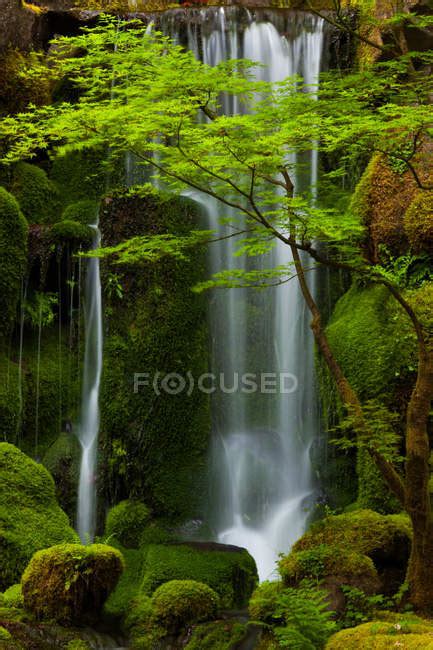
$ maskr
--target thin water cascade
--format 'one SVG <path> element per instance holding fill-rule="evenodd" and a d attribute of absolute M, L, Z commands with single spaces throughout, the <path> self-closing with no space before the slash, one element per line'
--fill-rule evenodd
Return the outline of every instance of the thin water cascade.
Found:
<path fill-rule="evenodd" d="M 296 280 L 259 292 L 247 289 L 217 290 L 211 299 L 210 312 L 212 347 L 212 371 L 218 376 L 223 375 L 227 386 L 234 384 L 234 374 L 252 373 L 259 377 L 261 373 L 289 373 L 291 385 L 281 384 L 275 394 L 226 392 L 215 397 L 213 405 L 213 445 L 211 463 L 213 469 L 212 514 L 217 539 L 222 542 L 246 547 L 255 558 L 261 580 L 272 578 L 278 553 L 287 551 L 305 529 L 315 490 L 310 459 L 310 446 L 320 431 L 314 375 L 313 342 L 305 307 Z M 293 12 L 284 13 L 268 11 L 259 16 L 238 8 L 202 9 L 195 20 L 187 24 L 188 47 L 207 64 L 216 65 L 219 61 L 238 57 L 250 59 L 266 65 L 256 69 L 257 77 L 275 83 L 293 75 L 301 75 L 307 84 L 315 83 L 320 73 L 324 38 L 323 21 L 315 16 Z M 286 265 L 292 261 L 289 248 L 279 241 L 270 257 L 257 262 L 234 256 L 235 240 L 228 237 L 211 246 L 209 265 L 212 272 L 230 268 L 246 269 Z M 236 217 L 227 207 L 204 195 L 191 195 L 203 206 L 211 228 L 222 232 L 221 217 Z M 296 179 L 296 186 L 310 187 L 313 195 L 317 177 L 318 155 L 311 153 L 307 178 Z M 167 17 L 164 30 L 181 43 L 182 39 L 175 17 Z M 224 111 L 232 114 L 240 111 L 236 98 L 221 98 Z M 314 278 L 312 273 L 311 287 L 314 292 Z"/>
<path fill-rule="evenodd" d="M 96 481 L 97 447 L 100 419 L 99 400 L 99 393 L 103 359 L 102 306 L 102 302 L 99 259 L 95 257 L 87 259 L 87 269 L 85 293 L 85 344 L 82 393 L 81 413 L 78 431 L 78 436 L 82 450 L 78 490 L 77 530 L 83 543 L 93 542 L 96 525 Z M 100 244 L 100 233 L 97 220 L 92 226 L 95 232 L 93 243 L 93 248 L 98 248 Z"/>

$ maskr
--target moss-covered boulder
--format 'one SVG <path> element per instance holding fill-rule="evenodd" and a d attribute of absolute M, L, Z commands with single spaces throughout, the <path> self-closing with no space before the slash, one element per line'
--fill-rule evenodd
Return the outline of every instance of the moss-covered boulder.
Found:
<path fill-rule="evenodd" d="M 62 544 L 37 552 L 32 558 L 22 577 L 22 588 L 25 607 L 39 619 L 53 619 L 64 624 L 93 622 L 98 619 L 105 601 L 116 585 L 124 566 L 123 558 L 120 552 L 110 546 L 99 544 L 85 546 L 78 544 Z"/>
<path fill-rule="evenodd" d="M 400 615 L 390 614 L 386 620 L 379 620 L 363 624 L 356 627 L 343 630 L 332 636 L 326 646 L 326 650 L 370 650 L 388 650 L 392 648 L 401 648 L 405 650 L 433 650 L 433 624 L 429 621 L 420 619 L 412 615 Z"/>
<path fill-rule="evenodd" d="M 222 608 L 239 608 L 246 605 L 253 590 L 257 583 L 257 570 L 254 560 L 245 549 L 233 546 L 211 543 L 190 542 L 186 543 L 159 545 L 150 545 L 147 550 L 144 575 L 141 588 L 144 593 L 151 594 L 161 585 L 171 580 L 193 580 L 205 583 L 219 594 Z"/>
<path fill-rule="evenodd" d="M 51 240 L 60 245 L 67 243 L 76 248 L 80 245 L 84 247 L 89 247 L 91 244 L 94 237 L 94 229 L 77 221 L 67 220 L 63 220 L 54 224 L 51 229 L 50 234 Z"/>
<path fill-rule="evenodd" d="M 219 604 L 219 598 L 216 592 L 207 585 L 193 580 L 174 580 L 161 585 L 152 596 L 153 616 L 155 621 L 169 631 L 176 631 L 188 625 L 214 619 L 217 613 Z"/>
<path fill-rule="evenodd" d="M 58 502 L 71 518 L 76 514 L 77 502 L 77 490 L 81 453 L 81 446 L 76 436 L 72 433 L 62 432 L 48 448 L 42 459 L 42 463 L 48 470 L 53 477 L 56 487 L 56 494 Z"/>
<path fill-rule="evenodd" d="M 219 620 L 195 625 L 189 635 L 189 639 L 186 646 L 187 650 L 231 650 L 238 647 L 250 647 L 259 648 L 265 650 L 265 646 L 261 645 L 251 644 L 253 640 L 249 638 L 248 632 L 252 630 L 252 626 L 248 626 L 242 622 L 234 620 Z M 255 635 L 253 630 L 253 636 L 260 636 L 260 633 Z M 245 646 L 240 644 L 246 643 Z"/>
<path fill-rule="evenodd" d="M 414 252 L 418 253 L 424 251 L 431 253 L 433 250 L 433 199 L 432 192 L 420 191 L 415 197 L 406 211 L 404 217 L 404 226 L 407 237 Z"/>
<path fill-rule="evenodd" d="M 78 540 L 76 533 L 70 528 L 68 518 L 56 503 L 54 481 L 45 468 L 32 460 L 14 446 L 7 443 L 0 443 L 0 589 L 4 589 L 17 582 L 30 559 L 36 551 L 64 541 L 73 542 Z"/>
<path fill-rule="evenodd" d="M 99 201 L 93 200 L 83 199 L 67 206 L 62 214 L 62 221 L 70 221 L 77 222 L 83 225 L 87 225 L 95 223 L 99 209 Z"/>
<path fill-rule="evenodd" d="M 25 219 L 15 198 L 0 186 L 0 336 L 5 336 L 9 334 L 13 322 L 16 315 L 16 310 L 19 297 L 22 279 L 26 268 L 27 258 L 27 243 L 28 227 Z"/>
<path fill-rule="evenodd" d="M 113 536 L 119 541 L 121 545 L 127 548 L 137 548 L 140 546 L 141 538 L 150 518 L 150 510 L 146 505 L 139 501 L 125 500 L 111 508 L 107 516 L 106 527 L 105 534 L 109 537 Z"/>
<path fill-rule="evenodd" d="M 36 224 L 49 224 L 54 223 L 60 219 L 61 211 L 61 206 L 57 187 L 48 177 L 45 171 L 36 165 L 24 162 L 20 162 L 15 166 L 10 190 L 18 200 L 21 209 L 29 223 Z"/>
<path fill-rule="evenodd" d="M 345 600 L 341 585 L 347 585 L 362 589 L 365 593 L 370 594 L 380 591 L 388 594 L 394 593 L 403 581 L 410 551 L 411 535 L 411 527 L 408 517 L 404 514 L 384 516 L 369 510 L 361 510 L 340 515 L 327 517 L 316 524 L 296 542 L 291 552 L 279 561 L 279 571 L 285 584 L 291 586 L 297 585 L 304 579 L 313 579 L 322 581 L 330 596 L 333 608 L 339 611 L 344 610 Z"/>

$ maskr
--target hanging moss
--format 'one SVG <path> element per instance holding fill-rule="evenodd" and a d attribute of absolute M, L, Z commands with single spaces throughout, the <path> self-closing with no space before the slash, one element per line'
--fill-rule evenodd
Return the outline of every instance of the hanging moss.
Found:
<path fill-rule="evenodd" d="M 74 541 L 78 538 L 75 533 L 69 526 L 68 518 L 58 506 L 55 499 L 55 489 L 53 480 L 45 468 L 32 460 L 15 447 L 7 443 L 0 443 L 0 590 L 18 582 L 26 565 L 35 551 L 62 541 Z"/>
<path fill-rule="evenodd" d="M 25 607 L 39 619 L 53 619 L 64 624 L 94 622 L 100 614 L 105 600 L 116 584 L 123 569 L 123 558 L 119 551 L 109 546 L 98 544 L 83 546 L 79 544 L 62 544 L 37 552 L 32 558 L 22 577 L 22 588 Z"/>
<path fill-rule="evenodd" d="M 157 264 L 112 266 L 105 261 L 102 276 L 104 290 L 107 333 L 104 344 L 104 366 L 101 386 L 102 420 L 102 445 L 108 471 L 104 479 L 110 501 L 129 497 L 145 502 L 156 516 L 163 516 L 173 520 L 203 517 L 206 485 L 207 453 L 211 428 L 209 397 L 196 389 L 189 395 L 187 390 L 172 395 L 143 386 L 134 392 L 134 373 L 147 373 L 152 379 L 158 372 L 160 379 L 168 373 L 189 374 L 196 378 L 208 370 L 208 336 L 206 318 L 206 297 L 191 292 L 191 287 L 205 275 L 204 250 L 192 250 L 188 260 L 165 259 Z M 166 197 L 155 192 L 145 195 L 115 195 L 104 200 L 100 218 L 104 244 L 112 245 L 138 234 L 165 232 L 186 233 L 197 226 L 199 217 L 194 204 L 183 199 Z"/>
<path fill-rule="evenodd" d="M 49 224 L 54 223 L 59 220 L 61 214 L 59 193 L 57 187 L 48 177 L 45 171 L 38 166 L 24 162 L 19 162 L 14 169 L 10 191 L 17 199 L 23 212 L 29 223 L 34 224 Z"/>
<path fill-rule="evenodd" d="M 19 297 L 21 284 L 26 268 L 27 244 L 27 237 L 28 229 L 26 221 L 20 210 L 17 202 L 13 196 L 7 192 L 4 188 L 0 187 L 0 337 L 8 335 L 16 315 L 16 310 Z"/>

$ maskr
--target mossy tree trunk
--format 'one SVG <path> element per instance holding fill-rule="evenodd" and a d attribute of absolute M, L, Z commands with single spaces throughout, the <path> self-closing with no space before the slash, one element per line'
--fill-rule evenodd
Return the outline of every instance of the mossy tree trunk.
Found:
<path fill-rule="evenodd" d="M 407 580 L 410 592 L 410 601 L 417 610 L 433 612 L 433 521 L 429 488 L 430 469 L 429 465 L 430 449 L 428 431 L 428 422 L 433 394 L 433 353 L 431 343 L 424 342 L 420 347 L 420 354 L 417 379 L 409 404 L 407 414 L 406 449 L 405 506 L 413 524 L 413 540 L 407 575 Z"/>

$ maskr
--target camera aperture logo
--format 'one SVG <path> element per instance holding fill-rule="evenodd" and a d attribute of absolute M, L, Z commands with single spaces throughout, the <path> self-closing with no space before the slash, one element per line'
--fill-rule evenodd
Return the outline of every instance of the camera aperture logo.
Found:
<path fill-rule="evenodd" d="M 204 373 L 196 377 L 189 371 L 185 373 L 172 372 L 166 373 L 158 371 L 154 373 L 138 372 L 134 373 L 134 393 L 137 394 L 144 390 L 152 390 L 157 396 L 164 395 L 177 395 L 182 394 L 190 396 L 196 391 L 209 395 L 219 392 L 225 394 L 292 394 L 298 390 L 298 379 L 292 372 L 229 373 Z"/>

